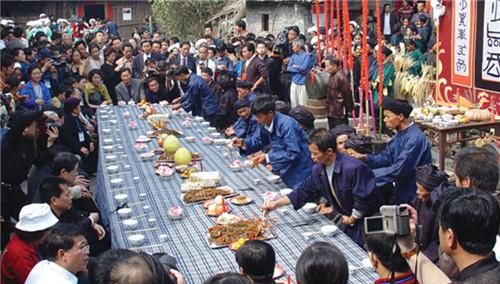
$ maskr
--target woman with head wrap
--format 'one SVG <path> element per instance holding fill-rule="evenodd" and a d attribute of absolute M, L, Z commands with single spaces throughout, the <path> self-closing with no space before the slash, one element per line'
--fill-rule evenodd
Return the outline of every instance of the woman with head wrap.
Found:
<path fill-rule="evenodd" d="M 437 167 L 431 164 L 427 164 L 416 168 L 416 183 L 417 187 L 416 196 L 411 205 L 417 210 L 419 223 L 422 227 L 420 233 L 420 239 L 419 241 L 422 245 L 421 249 L 428 258 L 434 262 L 438 260 L 439 252 L 438 235 L 435 230 L 434 215 L 433 209 L 434 205 L 438 200 L 442 192 L 448 188 L 448 176 L 446 173 L 439 171 Z"/>

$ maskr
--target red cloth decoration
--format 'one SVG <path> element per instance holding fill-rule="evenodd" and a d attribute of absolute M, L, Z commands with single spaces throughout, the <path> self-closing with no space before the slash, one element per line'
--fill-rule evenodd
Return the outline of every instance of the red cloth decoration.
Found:
<path fill-rule="evenodd" d="M 380 0 L 376 0 L 377 30 L 377 40 L 378 48 L 377 53 L 378 75 L 379 82 L 378 87 L 379 90 L 378 95 L 379 96 L 378 101 L 379 106 L 381 106 L 383 98 L 383 71 L 382 50 L 382 38 L 381 17 L 380 4 Z"/>

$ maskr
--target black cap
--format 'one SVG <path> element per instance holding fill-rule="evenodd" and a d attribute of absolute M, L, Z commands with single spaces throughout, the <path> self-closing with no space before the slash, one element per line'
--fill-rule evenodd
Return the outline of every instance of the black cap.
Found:
<path fill-rule="evenodd" d="M 337 137 L 341 135 L 346 135 L 355 134 L 355 129 L 348 125 L 344 124 L 340 124 L 330 130 L 331 134 Z"/>
<path fill-rule="evenodd" d="M 383 99 L 382 104 L 382 108 L 386 110 L 388 110 L 396 114 L 402 114 L 407 118 L 409 117 L 413 109 L 413 107 L 405 100 L 394 99 L 394 98 L 387 96 L 386 95 Z"/>
<path fill-rule="evenodd" d="M 69 113 L 71 113 L 80 103 L 80 99 L 73 97 L 68 97 L 64 102 L 64 112 Z"/>
<path fill-rule="evenodd" d="M 238 110 L 245 107 L 250 107 L 250 102 L 246 97 L 245 99 L 241 99 L 236 101 L 234 104 L 234 108 L 237 110 Z"/>
<path fill-rule="evenodd" d="M 314 116 L 306 107 L 302 106 L 296 106 L 289 111 L 288 115 L 290 116 L 303 125 L 310 128 L 314 128 L 314 124 L 315 118 Z"/>

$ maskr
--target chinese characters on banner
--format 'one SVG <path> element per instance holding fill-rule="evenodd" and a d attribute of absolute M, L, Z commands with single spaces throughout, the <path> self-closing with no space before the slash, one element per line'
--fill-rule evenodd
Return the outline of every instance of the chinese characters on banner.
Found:
<path fill-rule="evenodd" d="M 473 67 L 471 54 L 472 52 L 473 30 L 475 10 L 475 1 L 467 0 L 459 0 L 454 1 L 453 18 L 453 43 L 452 64 L 453 68 L 452 73 L 452 83 L 470 88 L 472 85 L 472 71 Z"/>
<path fill-rule="evenodd" d="M 500 83 L 500 0 L 485 0 L 484 6 L 483 31 L 483 44 L 481 78 L 486 81 Z"/>

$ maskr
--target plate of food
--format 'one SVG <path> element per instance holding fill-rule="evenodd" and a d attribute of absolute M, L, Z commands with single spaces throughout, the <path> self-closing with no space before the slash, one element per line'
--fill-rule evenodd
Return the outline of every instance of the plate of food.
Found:
<path fill-rule="evenodd" d="M 146 143 L 151 141 L 151 138 L 148 137 L 143 135 L 140 135 L 138 138 L 137 136 L 136 143 Z"/>
<path fill-rule="evenodd" d="M 254 200 L 248 196 L 242 195 L 237 195 L 239 196 L 232 197 L 230 200 L 230 201 L 232 204 L 240 206 L 249 204 Z"/>
<path fill-rule="evenodd" d="M 180 196 L 181 201 L 185 204 L 191 204 L 202 203 L 209 200 L 212 200 L 218 196 L 228 197 L 235 196 L 235 191 L 231 188 L 227 186 L 223 187 L 203 188 L 191 190 L 185 193 Z"/>
<path fill-rule="evenodd" d="M 247 219 L 235 223 L 224 225 L 217 225 L 213 226 L 208 229 L 207 238 L 210 247 L 214 249 L 226 247 L 242 238 L 245 239 L 249 239 L 268 240 L 277 237 L 273 234 L 271 223 L 261 219 Z"/>
<path fill-rule="evenodd" d="M 224 213 L 215 219 L 216 224 L 220 225 L 224 225 L 233 224 L 239 222 L 243 220 L 243 218 L 229 213 Z"/>

